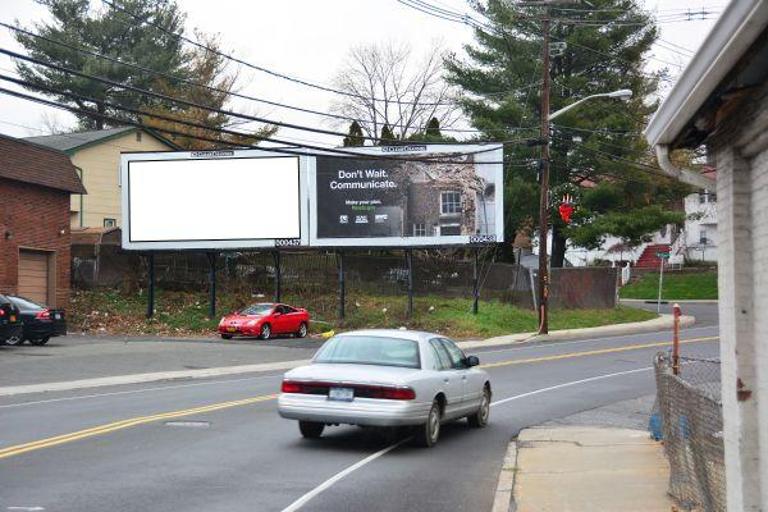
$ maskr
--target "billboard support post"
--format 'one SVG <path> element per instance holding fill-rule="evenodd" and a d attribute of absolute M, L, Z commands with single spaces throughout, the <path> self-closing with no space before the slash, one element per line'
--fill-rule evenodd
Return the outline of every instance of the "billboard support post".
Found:
<path fill-rule="evenodd" d="M 275 285 L 274 302 L 281 302 L 281 255 L 279 251 L 275 251 L 272 253 L 275 272 Z"/>
<path fill-rule="evenodd" d="M 207 255 L 209 266 L 209 318 L 215 317 L 216 313 L 216 258 L 217 254 L 214 252 L 208 252 Z"/>
<path fill-rule="evenodd" d="M 345 318 L 345 286 L 344 263 L 344 253 L 338 250 L 337 255 L 338 278 L 339 294 L 339 305 L 338 312 L 339 320 L 343 321 Z"/>
<path fill-rule="evenodd" d="M 478 314 L 479 304 L 479 271 L 478 267 L 479 261 L 479 249 L 475 247 L 474 251 L 473 268 L 473 301 L 472 312 L 475 316 Z"/>
<path fill-rule="evenodd" d="M 152 318 L 154 314 L 155 304 L 154 296 L 155 286 L 155 276 L 154 253 L 150 253 L 147 255 L 148 271 L 147 302 L 146 318 Z"/>
<path fill-rule="evenodd" d="M 411 319 L 413 315 L 413 297 L 414 293 L 413 286 L 413 254 L 411 249 L 406 249 L 405 253 L 406 259 L 407 273 L 407 318 Z"/>

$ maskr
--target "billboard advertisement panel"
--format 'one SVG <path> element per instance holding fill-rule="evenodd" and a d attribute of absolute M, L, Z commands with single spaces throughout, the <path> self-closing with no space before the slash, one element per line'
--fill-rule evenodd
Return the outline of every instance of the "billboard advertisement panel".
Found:
<path fill-rule="evenodd" d="M 240 151 L 216 151 L 149 153 L 127 153 L 122 155 L 121 174 L 123 222 L 123 247 L 127 249 L 154 250 L 171 249 L 217 249 L 308 245 L 306 173 L 308 158 L 262 151 L 244 150 Z"/>
<path fill-rule="evenodd" d="M 427 246 L 498 242 L 503 241 L 503 170 L 501 145 L 417 145 L 345 148 L 359 153 L 360 157 L 318 155 L 315 159 L 315 171 L 310 173 L 310 245 L 330 247 L 349 246 Z"/>

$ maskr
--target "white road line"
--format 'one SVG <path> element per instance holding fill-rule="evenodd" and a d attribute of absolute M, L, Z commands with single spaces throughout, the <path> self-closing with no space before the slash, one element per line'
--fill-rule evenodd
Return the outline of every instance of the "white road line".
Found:
<path fill-rule="evenodd" d="M 349 474 L 393 450 L 411 439 L 410 437 L 402 440 L 383 449 L 348 467 L 322 483 L 282 510 L 282 512 L 294 512 L 298 510 L 309 501 L 316 496 L 324 491 Z"/>
<path fill-rule="evenodd" d="M 10 404 L 0 405 L 0 409 L 58 402 L 113 396 L 141 393 L 191 387 L 211 385 L 231 383 L 272 378 L 282 378 L 282 374 L 273 374 L 271 375 L 265 375 L 243 378 L 212 381 L 155 387 L 136 390 L 130 390 L 77 396 L 56 398 L 34 401 L 22 402 Z"/>
<path fill-rule="evenodd" d="M 411 439 L 410 437 L 402 440 L 385 448 L 346 468 L 322 483 L 282 510 L 281 512 L 296 512 L 310 500 L 329 488 L 346 476 L 395 449 Z M 601 375 L 548 387 L 517 395 L 493 402 L 491 406 L 501 405 L 519 399 L 524 398 L 546 392 L 590 382 L 608 378 L 642 372 L 652 370 L 654 367 L 645 367 L 637 369 Z"/>
<path fill-rule="evenodd" d="M 600 338 L 592 338 L 560 342 L 556 341 L 536 340 L 520 343 L 519 346 L 514 345 L 504 348 L 489 350 L 476 350 L 478 355 L 497 353 L 539 348 L 555 348 L 561 346 L 608 341 L 608 342 L 624 338 L 636 338 L 640 335 L 659 335 L 669 334 L 671 337 L 671 331 L 655 331 L 657 332 L 638 333 L 627 335 L 616 336 Z M 681 330 L 682 335 L 694 331 L 716 328 L 716 326 L 705 326 L 703 327 L 690 328 Z M 467 350 L 464 352 L 471 352 L 471 350 Z"/>
<path fill-rule="evenodd" d="M 519 399 L 524 398 L 546 392 L 586 383 L 613 377 L 648 371 L 653 369 L 653 367 L 646 367 L 642 368 L 601 375 L 548 387 L 517 395 L 490 403 L 492 407 L 513 401 Z"/>

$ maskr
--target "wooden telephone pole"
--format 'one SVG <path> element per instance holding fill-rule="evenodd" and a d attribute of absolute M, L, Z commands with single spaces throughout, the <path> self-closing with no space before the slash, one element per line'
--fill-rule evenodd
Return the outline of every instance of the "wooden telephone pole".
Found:
<path fill-rule="evenodd" d="M 550 139 L 550 125 L 549 121 L 550 99 L 550 14 L 549 9 L 545 7 L 542 23 L 543 35 L 543 48 L 542 52 L 543 64 L 543 75 L 540 110 L 541 114 L 541 127 L 540 136 L 542 145 L 541 150 L 540 177 L 539 235 L 538 303 L 539 309 L 539 334 L 548 334 L 548 324 L 549 271 L 548 250 L 548 224 L 550 157 L 549 147 Z"/>

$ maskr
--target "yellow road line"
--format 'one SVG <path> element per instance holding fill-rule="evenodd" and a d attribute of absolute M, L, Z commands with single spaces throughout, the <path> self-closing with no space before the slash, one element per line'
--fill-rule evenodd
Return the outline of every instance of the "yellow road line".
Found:
<path fill-rule="evenodd" d="M 665 341 L 663 342 L 655 342 L 643 344 L 639 344 L 580 352 L 575 352 L 524 359 L 517 359 L 485 364 L 481 365 L 481 368 L 491 368 L 514 365 L 542 362 L 581 357 L 621 352 L 649 348 L 671 346 L 672 341 Z M 679 341 L 682 344 L 719 340 L 719 336 L 710 336 L 708 337 L 693 338 Z"/>
<path fill-rule="evenodd" d="M 152 415 L 131 418 L 45 439 L 7 447 L 0 450 L 0 459 L 6 458 L 41 449 L 47 448 L 136 426 L 153 422 L 187 416 L 268 401 L 275 399 L 278 394 L 269 394 L 238 400 L 224 402 L 187 409 Z M 671 341 L 658 342 L 586 351 L 523 359 L 516 359 L 481 365 L 482 368 L 493 368 L 497 367 L 541 362 L 597 355 L 649 348 L 671 346 Z M 705 337 L 682 340 L 681 344 L 709 341 L 717 340 L 718 336 Z"/>
<path fill-rule="evenodd" d="M 70 442 L 148 423 L 214 411 L 276 399 L 277 394 L 270 394 L 244 399 L 225 402 L 193 408 L 146 416 L 132 418 L 70 433 L 18 445 L 11 446 L 0 450 L 0 459 L 9 457 L 32 451 L 55 446 Z"/>

